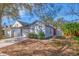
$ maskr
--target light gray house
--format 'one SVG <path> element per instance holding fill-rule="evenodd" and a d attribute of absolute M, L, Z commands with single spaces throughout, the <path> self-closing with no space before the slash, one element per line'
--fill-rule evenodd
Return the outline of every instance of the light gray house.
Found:
<path fill-rule="evenodd" d="M 12 26 L 8 28 L 4 28 L 5 34 L 5 36 L 10 37 L 20 37 L 20 36 L 24 37 L 28 37 L 28 33 L 32 33 L 32 32 L 38 35 L 39 32 L 42 31 L 44 32 L 45 36 L 45 38 L 52 37 L 57 34 L 55 34 L 56 32 L 53 26 L 49 24 L 44 23 L 46 22 L 38 21 L 34 21 L 34 22 L 30 24 L 20 21 L 16 21 Z"/>
<path fill-rule="evenodd" d="M 40 21 L 36 21 L 31 24 L 30 25 L 30 32 L 33 32 L 37 34 L 37 36 L 40 31 L 44 32 L 46 38 L 54 36 L 53 35 L 53 26 L 49 25 L 48 25 L 44 22 Z"/>
<path fill-rule="evenodd" d="M 28 23 L 23 22 L 19 21 L 16 21 L 11 27 L 7 27 L 3 28 L 4 32 L 4 35 L 7 37 L 20 37 L 21 36 L 26 37 L 29 31 L 27 30 L 29 30 L 28 27 Z"/>

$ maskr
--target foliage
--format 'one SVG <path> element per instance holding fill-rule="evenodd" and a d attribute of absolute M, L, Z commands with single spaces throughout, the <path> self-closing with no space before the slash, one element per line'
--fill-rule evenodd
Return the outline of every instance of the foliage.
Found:
<path fill-rule="evenodd" d="M 56 22 L 55 20 L 53 23 L 53 24 L 56 28 L 61 27 L 63 27 L 61 26 L 65 23 L 65 19 L 64 21 L 63 17 L 58 17 Z"/>
<path fill-rule="evenodd" d="M 29 33 L 28 36 L 30 38 L 39 39 L 37 38 L 41 39 L 44 39 L 45 37 L 45 36 L 44 32 L 39 32 L 39 34 L 38 35 L 34 33 Z"/>
<path fill-rule="evenodd" d="M 39 32 L 38 38 L 41 39 L 45 39 L 45 35 L 44 32 Z"/>
<path fill-rule="evenodd" d="M 79 40 L 79 37 L 78 36 L 74 36 L 73 39 L 75 40 Z"/>
<path fill-rule="evenodd" d="M 37 35 L 34 33 L 30 33 L 29 32 L 28 37 L 31 38 L 37 39 Z"/>
<path fill-rule="evenodd" d="M 53 21 L 54 23 L 53 18 L 52 16 L 44 16 L 41 21 L 42 21 L 46 24 L 48 25 L 49 24 L 53 25 Z"/>
<path fill-rule="evenodd" d="M 41 18 L 45 17 L 46 16 L 51 16 L 56 17 L 59 12 L 61 11 L 62 7 L 61 5 L 51 4 L 42 4 L 38 3 L 40 4 L 34 4 L 35 8 L 34 9 L 34 13 Z"/>
<path fill-rule="evenodd" d="M 76 35 L 77 32 L 79 32 L 79 23 L 75 22 L 70 22 L 72 23 L 67 23 L 63 24 L 62 28 L 65 35 Z"/>

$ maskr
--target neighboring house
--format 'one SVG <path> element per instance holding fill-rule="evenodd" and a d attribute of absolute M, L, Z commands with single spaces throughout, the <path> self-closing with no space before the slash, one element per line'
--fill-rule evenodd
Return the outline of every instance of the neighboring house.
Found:
<path fill-rule="evenodd" d="M 56 30 L 52 25 L 48 24 L 44 23 L 46 22 L 38 21 L 34 21 L 34 22 L 30 24 L 20 21 L 16 21 L 11 27 L 7 28 L 4 29 L 5 33 L 5 36 L 10 37 L 20 37 L 18 36 L 28 37 L 28 33 L 34 33 L 38 35 L 40 31 L 44 32 L 45 36 L 45 38 L 47 38 L 55 36 L 57 31 Z"/>

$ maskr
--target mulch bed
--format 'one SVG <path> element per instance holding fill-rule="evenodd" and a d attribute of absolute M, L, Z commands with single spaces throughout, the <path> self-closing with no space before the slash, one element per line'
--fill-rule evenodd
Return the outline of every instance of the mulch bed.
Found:
<path fill-rule="evenodd" d="M 76 53 L 76 50 L 73 50 L 72 48 L 75 47 L 75 48 L 77 47 L 78 50 L 78 46 L 77 45 L 74 45 L 66 49 L 63 52 L 62 49 L 64 49 L 65 48 L 65 46 L 64 47 L 62 47 L 65 41 L 65 40 L 52 40 L 50 41 L 50 40 L 35 40 L 35 39 L 28 39 L 28 40 L 25 40 L 21 42 L 6 47 L 8 47 L 0 48 L 0 52 L 3 53 L 10 55 L 10 56 L 53 56 L 56 55 L 57 56 L 57 55 L 60 56 L 60 55 L 63 55 L 66 56 L 67 54 L 68 56 L 75 55 L 79 53 Z M 74 43 L 74 42 L 71 42 Z M 68 46 L 66 45 L 66 46 Z M 62 47 L 62 48 L 61 48 Z"/>

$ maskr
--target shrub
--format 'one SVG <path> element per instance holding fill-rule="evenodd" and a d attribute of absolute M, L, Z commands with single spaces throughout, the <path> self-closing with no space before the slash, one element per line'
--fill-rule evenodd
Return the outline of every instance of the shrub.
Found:
<path fill-rule="evenodd" d="M 79 36 L 74 36 L 73 38 L 74 40 L 78 40 L 79 42 Z"/>
<path fill-rule="evenodd" d="M 38 38 L 41 39 L 45 39 L 45 35 L 44 32 L 39 32 Z"/>
<path fill-rule="evenodd" d="M 72 36 L 76 36 L 75 35 L 79 36 L 79 32 L 78 34 L 79 30 L 79 23 L 75 22 L 68 22 L 70 23 L 66 23 L 62 25 L 62 29 L 64 33 L 64 34 L 70 36 L 68 35 Z"/>
<path fill-rule="evenodd" d="M 37 39 L 37 35 L 34 33 L 30 33 L 29 32 L 28 37 L 31 38 Z"/>

